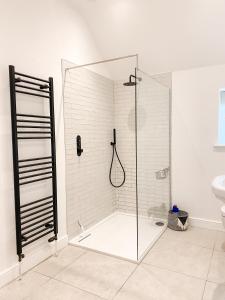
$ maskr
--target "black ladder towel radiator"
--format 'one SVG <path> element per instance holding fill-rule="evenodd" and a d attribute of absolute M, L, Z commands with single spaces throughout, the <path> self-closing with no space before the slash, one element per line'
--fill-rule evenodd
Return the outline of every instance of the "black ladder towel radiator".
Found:
<path fill-rule="evenodd" d="M 47 80 L 42 79 L 16 72 L 14 66 L 10 65 L 9 70 L 11 109 L 12 141 L 13 159 L 14 181 L 15 214 L 16 224 L 16 232 L 17 252 L 19 263 L 24 257 L 23 248 L 41 238 L 50 234 L 54 235 L 48 239 L 49 242 L 57 240 L 58 227 L 57 214 L 57 191 L 56 168 L 55 130 L 54 111 L 54 101 L 53 78 L 51 77 Z M 49 116 L 30 114 L 25 114 L 17 113 L 17 93 L 40 97 L 49 102 Z M 24 159 L 19 158 L 18 140 L 36 140 L 42 139 L 51 142 L 51 155 L 43 157 L 38 157 L 38 155 Z M 21 195 L 20 190 L 21 186 L 27 185 L 44 180 L 52 180 L 52 193 L 40 199 L 33 199 L 25 204 L 21 204 Z"/>

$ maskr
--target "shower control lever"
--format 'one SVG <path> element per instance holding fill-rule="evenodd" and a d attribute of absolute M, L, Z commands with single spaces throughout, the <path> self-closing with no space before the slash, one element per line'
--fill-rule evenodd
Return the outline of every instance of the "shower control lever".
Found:
<path fill-rule="evenodd" d="M 78 134 L 76 138 L 77 148 L 77 156 L 81 156 L 81 155 L 83 151 L 83 149 L 81 147 L 81 136 L 79 135 Z"/>

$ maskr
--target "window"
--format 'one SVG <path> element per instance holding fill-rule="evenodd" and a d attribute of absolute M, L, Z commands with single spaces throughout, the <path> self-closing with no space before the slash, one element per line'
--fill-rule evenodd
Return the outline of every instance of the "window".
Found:
<path fill-rule="evenodd" d="M 219 105 L 219 120 L 218 137 L 218 144 L 221 145 L 225 145 L 225 89 L 221 90 L 220 90 L 219 94 L 220 98 Z"/>

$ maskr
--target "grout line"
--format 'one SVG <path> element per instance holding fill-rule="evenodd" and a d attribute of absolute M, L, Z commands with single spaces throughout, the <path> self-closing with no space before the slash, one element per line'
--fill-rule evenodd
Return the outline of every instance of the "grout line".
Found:
<path fill-rule="evenodd" d="M 208 277 L 212 263 L 212 259 L 215 251 L 216 240 L 215 239 L 214 243 L 211 256 L 209 265 L 207 274 L 205 283 L 202 296 L 201 300 L 203 300 L 205 294 L 206 286 L 206 285 L 208 281 Z"/>
<path fill-rule="evenodd" d="M 136 271 L 137 269 L 140 265 L 137 264 L 134 269 L 128 276 L 127 278 L 122 285 L 117 291 L 115 294 L 112 299 L 115 299 L 116 297 L 122 289 L 126 283 Z"/>
<path fill-rule="evenodd" d="M 39 288 L 46 285 L 47 284 L 52 280 L 52 278 L 48 276 L 44 275 L 44 276 L 48 278 L 48 280 L 46 280 L 46 282 L 38 286 L 38 288 Z M 43 274 L 37 273 L 38 274 L 43 276 Z M 31 293 L 32 295 L 32 292 Z M 29 295 L 30 297 L 30 294 Z"/>
<path fill-rule="evenodd" d="M 210 250 L 214 250 L 214 244 L 213 247 L 210 247 L 199 245 L 193 242 L 184 240 L 182 241 L 181 241 L 184 245 L 185 243 L 187 244 L 198 247 Z M 164 237 L 163 235 L 159 238 L 166 241 L 171 240 L 171 237 Z M 177 237 L 172 237 L 173 241 L 181 242 L 180 241 Z"/>
<path fill-rule="evenodd" d="M 62 269 L 60 269 L 62 270 L 58 272 L 57 275 L 56 275 L 52 278 L 56 279 L 54 278 L 60 274 L 60 273 L 64 271 L 68 268 L 79 259 L 83 256 L 87 254 L 86 250 L 84 253 L 82 253 L 75 259 L 69 264 Z"/>
<path fill-rule="evenodd" d="M 19 281 L 19 277 L 18 277 L 7 284 L 0 288 L 0 291 L 14 282 L 20 281 L 22 283 L 24 279 L 23 276 L 29 273 L 36 273 L 44 277 L 46 277 L 46 282 L 43 283 L 36 286 L 35 288 L 39 289 L 40 288 L 44 286 L 49 283 L 52 278 L 46 275 L 35 272 L 31 269 L 32 270 L 29 270 L 22 274 L 22 276 L 20 280 Z M 29 299 L 33 292 L 28 293 L 26 296 L 25 295 L 22 299 L 22 300 Z"/>
<path fill-rule="evenodd" d="M 44 283 L 39 286 L 41 286 L 48 282 L 50 279 L 51 281 L 51 277 L 47 275 L 39 273 L 38 274 L 43 276 L 47 278 L 45 279 L 48 280 Z M 38 273 L 36 272 L 31 269 L 31 270 L 28 271 L 23 274 L 22 275 L 21 281 L 23 281 L 23 276 L 29 273 Z M 11 281 L 12 284 L 12 282 L 16 281 L 19 281 L 20 280 L 18 276 L 15 280 Z M 11 283 L 8 284 L 6 285 L 9 285 Z"/>
<path fill-rule="evenodd" d="M 203 300 L 204 295 L 207 282 L 209 281 L 208 278 L 212 262 L 213 254 L 215 253 L 216 239 L 213 244 L 213 247 L 209 249 L 210 248 L 201 247 L 212 251 L 211 253 L 210 260 L 207 272 L 206 279 L 201 278 L 191 275 L 172 270 L 162 267 L 160 267 L 151 263 L 147 263 L 143 261 L 139 264 L 137 264 L 122 285 L 116 292 L 112 299 L 115 299 L 124 286 L 136 271 L 138 267 L 141 267 L 143 263 L 143 265 L 149 265 L 156 268 L 179 274 L 184 276 L 189 277 L 203 281 L 204 279 L 204 286 L 202 295 L 201 300 Z M 69 283 L 56 278 L 55 277 L 68 268 L 80 258 L 84 255 L 88 254 L 90 250 L 87 250 L 82 253 L 76 257 L 73 261 L 66 266 L 61 269 L 54 277 L 44 274 L 38 271 L 35 271 L 32 269 L 24 273 L 25 274 L 29 272 L 35 272 L 40 274 L 43 276 L 47 277 L 49 279 L 43 284 L 39 286 L 42 286 L 46 284 L 51 280 L 55 280 L 59 282 L 63 283 L 74 288 L 76 288 L 82 291 L 95 296 L 99 297 L 99 299 L 103 299 L 106 300 L 106 299 L 96 294 L 76 286 Z M 103 255 L 108 256 L 107 254 L 100 253 L 100 255 Z M 50 258 L 46 258 L 43 262 L 48 260 Z M 150 253 L 152 249 L 151 249 L 147 252 Z M 37 266 L 41 264 L 41 263 L 37 265 Z M 200 247 L 202 246 L 197 246 Z"/>
<path fill-rule="evenodd" d="M 207 280 L 206 278 L 202 278 L 192 275 L 180 272 L 173 270 L 163 267 L 148 263 L 142 262 L 142 264 L 157 268 L 162 269 L 160 270 L 164 270 L 175 273 L 180 274 L 180 275 L 190 277 L 194 279 L 205 281 Z"/>
<path fill-rule="evenodd" d="M 74 289 L 78 289 L 82 291 L 91 295 L 96 296 L 100 299 L 105 300 L 109 300 L 98 295 L 87 290 L 81 288 L 77 286 L 71 284 L 65 281 L 59 280 L 61 279 L 56 278 L 59 274 L 67 269 L 69 269 L 71 265 L 75 262 L 80 258 L 88 253 L 88 251 L 84 251 L 86 252 L 80 254 L 73 262 L 64 267 L 53 277 L 46 275 L 38 271 L 32 271 L 42 275 L 43 275 L 48 278 L 47 282 L 43 284 L 43 285 L 47 283 L 51 280 L 54 280 L 61 283 L 65 284 L 74 288 Z"/>
<path fill-rule="evenodd" d="M 62 283 L 71 287 L 75 289 L 77 289 L 84 292 L 94 296 L 96 296 L 100 299 L 105 300 L 109 300 L 106 298 L 101 297 L 103 296 L 99 296 L 99 295 L 89 291 L 81 288 L 70 283 L 65 281 L 60 280 L 56 278 L 51 279 L 54 280 L 58 282 Z"/>
<path fill-rule="evenodd" d="M 19 275 L 15 278 L 9 282 L 8 282 L 2 286 L 0 287 L 0 291 L 4 289 L 4 288 L 8 286 L 14 282 L 21 281 L 23 281 L 24 277 L 25 276 L 30 273 L 38 273 L 34 271 L 33 268 L 28 270 L 27 270 L 21 274 L 21 280 Z M 51 277 L 47 275 L 39 273 L 38 274 L 43 276 L 44 277 L 48 278 L 47 283 L 51 278 Z M 44 283 L 42 284 L 40 285 L 42 285 L 46 284 Z M 35 265 L 34 269 L 36 267 Z"/>
<path fill-rule="evenodd" d="M 53 276 L 53 277 L 42 273 L 41 271 L 36 270 L 32 270 L 32 271 L 37 273 L 40 274 L 41 274 L 48 277 L 52 279 L 55 279 L 56 275 L 57 276 L 62 272 L 68 268 L 76 261 L 88 252 L 83 252 L 85 253 L 82 253 L 71 262 L 67 265 L 63 267 L 62 268 L 57 274 Z M 46 258 L 45 262 L 47 260 Z M 40 262 L 39 266 L 41 264 Z"/>
<path fill-rule="evenodd" d="M 91 294 L 100 298 L 100 299 L 109 300 L 106 298 L 102 298 L 104 297 L 100 296 L 99 295 L 89 291 L 81 288 L 75 285 L 71 284 L 70 283 L 59 279 L 55 277 L 56 278 L 52 278 L 52 279 L 57 281 L 68 285 L 74 288 L 76 288 L 87 293 Z M 116 293 L 113 297 L 112 299 L 114 299 L 118 293 L 122 288 L 127 281 L 132 275 L 136 270 L 139 265 L 134 263 L 128 262 L 129 263 L 133 264 L 135 266 L 133 271 L 129 274 L 127 278 L 123 284 Z M 79 256 L 79 258 L 84 255 L 88 253 L 88 251 Z M 100 255 L 105 256 L 109 256 L 106 254 L 101 254 L 100 252 Z M 70 267 L 70 266 L 65 267 L 62 271 L 66 269 Z M 57 277 L 61 272 L 61 271 L 56 275 Z M 89 251 L 92 252 L 94 251 Z M 118 260 L 120 260 L 119 258 Z M 124 261 L 123 259 L 122 261 Z"/>

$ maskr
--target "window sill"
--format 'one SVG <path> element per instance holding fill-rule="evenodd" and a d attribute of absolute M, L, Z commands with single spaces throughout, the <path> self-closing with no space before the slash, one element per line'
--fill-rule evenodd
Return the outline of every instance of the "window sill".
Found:
<path fill-rule="evenodd" d="M 215 144 L 214 146 L 214 150 L 223 151 L 225 151 L 225 145 L 223 144 Z"/>

